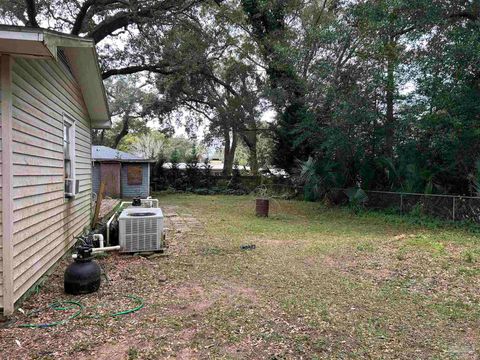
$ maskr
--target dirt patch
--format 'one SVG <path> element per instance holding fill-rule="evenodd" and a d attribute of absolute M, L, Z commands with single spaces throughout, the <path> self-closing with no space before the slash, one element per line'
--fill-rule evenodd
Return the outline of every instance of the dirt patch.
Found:
<path fill-rule="evenodd" d="M 126 359 L 128 358 L 128 351 L 131 347 L 133 345 L 131 341 L 127 341 L 123 340 L 123 341 L 116 342 L 111 344 L 106 344 L 96 348 L 92 351 L 87 354 L 76 355 L 76 358 L 80 360 L 89 360 L 94 356 L 96 360 Z"/>
<path fill-rule="evenodd" d="M 257 303 L 259 299 L 257 290 L 253 288 L 238 284 L 226 284 L 217 290 L 217 294 L 227 296 L 231 300 L 237 298 L 241 298 L 249 302 L 253 303 Z"/>
<path fill-rule="evenodd" d="M 198 358 L 198 354 L 195 353 L 192 349 L 188 348 L 184 348 L 179 351 L 177 355 L 177 359 L 182 360 L 187 360 L 194 359 Z"/>
<path fill-rule="evenodd" d="M 191 285 L 186 284 L 181 286 L 174 290 L 172 295 L 176 298 L 180 299 L 181 303 L 178 307 L 173 307 L 171 310 L 175 313 L 199 313 L 203 312 L 207 310 L 213 305 L 215 301 L 210 294 L 207 294 L 205 290 L 200 286 L 195 284 Z"/>

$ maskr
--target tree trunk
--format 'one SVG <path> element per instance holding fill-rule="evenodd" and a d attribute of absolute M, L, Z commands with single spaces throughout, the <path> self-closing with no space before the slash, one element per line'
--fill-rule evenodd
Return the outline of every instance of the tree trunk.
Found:
<path fill-rule="evenodd" d="M 395 51 L 396 45 L 394 40 L 390 40 L 387 46 L 387 73 L 386 96 L 386 110 L 385 133 L 385 156 L 392 158 L 393 153 L 395 130 L 394 99 L 395 95 L 395 76 L 394 72 L 395 70 Z"/>
<path fill-rule="evenodd" d="M 247 146 L 249 150 L 249 162 L 251 174 L 255 176 L 258 175 L 258 167 L 257 144 L 257 131 L 255 130 L 248 130 L 244 132 L 242 132 L 242 138 Z"/>
<path fill-rule="evenodd" d="M 105 137 L 105 129 L 102 129 L 100 135 L 99 143 L 100 145 L 104 145 Z"/>
<path fill-rule="evenodd" d="M 118 135 L 115 137 L 114 146 L 115 150 L 117 148 L 121 140 L 128 134 L 129 128 L 129 119 L 130 119 L 128 115 L 126 115 L 123 117 L 122 124 L 122 128 Z"/>
<path fill-rule="evenodd" d="M 311 154 L 311 150 L 306 142 L 296 145 L 293 133 L 304 120 L 313 116 L 306 103 L 306 87 L 299 75 L 294 63 L 283 50 L 288 46 L 285 22 L 287 2 L 283 1 L 275 1 L 272 6 L 264 6 L 262 1 L 256 1 L 242 0 L 242 7 L 253 30 L 253 34 L 259 45 L 262 57 L 267 65 L 266 73 L 270 81 L 272 90 L 279 91 L 285 96 L 274 96 L 270 99 L 280 115 L 277 124 L 275 133 L 276 137 L 273 161 L 279 167 L 291 172 L 295 165 L 296 159 L 305 159 Z"/>
<path fill-rule="evenodd" d="M 259 171 L 257 155 L 256 139 L 255 141 L 255 146 L 254 146 L 250 148 L 249 159 L 250 169 L 251 173 L 253 176 L 257 176 Z"/>
<path fill-rule="evenodd" d="M 225 143 L 224 148 L 224 159 L 223 176 L 229 176 L 232 174 L 232 170 L 233 166 L 235 153 L 237 145 L 237 139 L 238 137 L 235 131 L 232 131 L 232 137 L 229 130 L 225 130 L 224 135 L 224 139 Z"/>

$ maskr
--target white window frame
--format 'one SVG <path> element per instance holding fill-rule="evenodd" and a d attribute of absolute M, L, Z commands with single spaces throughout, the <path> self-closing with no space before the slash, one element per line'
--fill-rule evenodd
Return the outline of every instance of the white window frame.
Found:
<path fill-rule="evenodd" d="M 69 131 L 68 135 L 69 141 L 69 153 L 70 167 L 71 165 L 70 172 L 70 177 L 73 181 L 73 192 L 74 194 L 78 192 L 78 189 L 75 189 L 76 179 L 76 153 L 75 149 L 76 141 L 76 121 L 66 114 L 63 114 L 63 127 L 62 131 L 63 135 L 62 142 L 62 149 L 64 149 L 64 139 L 65 133 L 64 135 L 66 125 L 68 125 L 68 129 Z M 68 180 L 65 176 L 65 170 L 64 172 L 64 180 Z M 64 162 L 65 160 L 65 153 L 64 155 Z M 65 163 L 63 168 L 65 169 Z"/>

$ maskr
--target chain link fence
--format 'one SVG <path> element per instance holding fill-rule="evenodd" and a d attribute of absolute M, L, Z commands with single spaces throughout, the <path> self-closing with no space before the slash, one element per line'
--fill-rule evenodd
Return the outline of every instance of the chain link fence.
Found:
<path fill-rule="evenodd" d="M 460 196 L 445 195 L 410 193 L 403 193 L 380 191 L 365 191 L 368 197 L 365 203 L 365 207 L 373 209 L 395 209 L 403 213 L 409 213 L 416 210 L 428 215 L 437 217 L 445 220 L 460 221 L 468 221 L 480 223 L 480 197 Z"/>

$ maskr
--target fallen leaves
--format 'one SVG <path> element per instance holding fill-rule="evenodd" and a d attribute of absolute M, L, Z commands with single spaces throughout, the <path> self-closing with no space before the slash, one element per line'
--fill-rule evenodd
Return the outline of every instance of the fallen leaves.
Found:
<path fill-rule="evenodd" d="M 475 260 L 479 242 L 460 231 L 441 232 L 406 225 L 391 225 L 374 218 L 357 218 L 342 210 L 321 208 L 316 204 L 281 200 L 280 214 L 273 213 L 270 219 L 255 218 L 252 199 L 247 197 L 172 195 L 162 195 L 160 199 L 166 218 L 168 252 L 147 257 L 115 254 L 99 260 L 111 281 L 104 281 L 99 292 L 74 298 L 87 305 L 84 317 L 55 328 L 36 330 L 12 328 L 0 329 L 0 349 L 11 358 L 105 359 L 130 358 L 300 358 L 455 358 L 475 359 L 479 350 L 480 265 Z M 64 261 L 44 284 L 40 292 L 30 297 L 15 315 L 16 323 L 28 321 L 32 312 L 58 299 L 72 299 L 63 293 Z M 133 306 L 125 294 L 134 294 L 144 299 L 146 306 L 141 311 L 116 318 L 101 315 Z M 37 316 L 43 321 L 51 320 L 55 314 L 44 312 Z M 257 244 L 255 251 L 241 251 L 240 245 Z"/>

